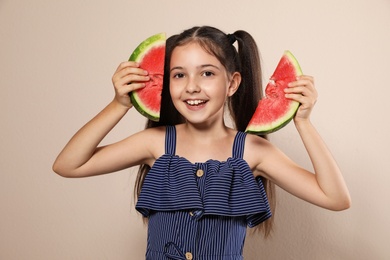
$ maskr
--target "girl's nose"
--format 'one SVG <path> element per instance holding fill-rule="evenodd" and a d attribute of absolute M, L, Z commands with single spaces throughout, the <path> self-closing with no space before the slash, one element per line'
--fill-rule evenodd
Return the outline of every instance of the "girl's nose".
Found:
<path fill-rule="evenodd" d="M 189 79 L 186 86 L 186 92 L 189 93 L 196 93 L 200 92 L 200 88 L 197 81 L 193 79 Z"/>

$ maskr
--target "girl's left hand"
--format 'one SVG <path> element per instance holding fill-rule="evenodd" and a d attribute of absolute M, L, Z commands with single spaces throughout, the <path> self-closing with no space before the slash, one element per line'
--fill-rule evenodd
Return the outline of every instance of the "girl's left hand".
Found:
<path fill-rule="evenodd" d="M 303 120 L 308 120 L 311 112 L 317 100 L 318 95 L 316 90 L 314 86 L 314 78 L 310 76 L 306 75 L 298 76 L 296 81 L 289 83 L 288 87 L 284 90 L 286 94 L 286 98 L 294 100 L 300 103 L 300 106 L 294 118 L 295 122 Z"/>

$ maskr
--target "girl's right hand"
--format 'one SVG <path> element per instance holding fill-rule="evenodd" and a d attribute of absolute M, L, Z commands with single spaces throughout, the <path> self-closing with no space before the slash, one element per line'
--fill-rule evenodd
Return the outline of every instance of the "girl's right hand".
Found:
<path fill-rule="evenodd" d="M 147 71 L 140 68 L 138 63 L 131 61 L 127 61 L 121 63 L 116 70 L 112 78 L 112 82 L 114 86 L 115 90 L 115 96 L 114 100 L 120 104 L 130 109 L 134 105 L 132 105 L 129 97 L 129 93 L 137 89 L 145 87 L 145 82 L 149 81 L 150 79 Z"/>

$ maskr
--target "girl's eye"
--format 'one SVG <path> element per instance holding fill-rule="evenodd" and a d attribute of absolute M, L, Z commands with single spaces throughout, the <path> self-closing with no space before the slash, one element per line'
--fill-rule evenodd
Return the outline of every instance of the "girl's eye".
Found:
<path fill-rule="evenodd" d="M 214 75 L 214 73 L 210 71 L 205 71 L 204 73 L 203 71 L 203 76 L 209 77 Z"/>
<path fill-rule="evenodd" d="M 177 73 L 173 75 L 173 78 L 183 78 L 184 76 L 184 74 L 182 73 Z"/>

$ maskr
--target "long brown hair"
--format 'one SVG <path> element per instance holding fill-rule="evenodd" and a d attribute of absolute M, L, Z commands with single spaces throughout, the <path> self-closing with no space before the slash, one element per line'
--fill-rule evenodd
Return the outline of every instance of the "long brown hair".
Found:
<path fill-rule="evenodd" d="M 166 43 L 166 49 L 164 73 L 160 118 L 159 122 L 148 120 L 146 124 L 146 128 L 169 125 L 176 125 L 184 122 L 184 119 L 173 105 L 169 91 L 169 70 L 171 54 L 174 48 L 178 46 L 182 46 L 190 42 L 196 42 L 206 51 L 217 58 L 229 73 L 240 72 L 242 77 L 240 86 L 236 92 L 228 101 L 228 109 L 236 130 L 241 131 L 245 130 L 257 106 L 258 102 L 262 97 L 262 73 L 258 48 L 256 42 L 250 34 L 241 30 L 235 32 L 229 36 L 218 29 L 208 26 L 194 27 L 184 31 L 180 34 L 169 37 Z M 146 175 L 150 171 L 150 166 L 146 165 L 141 165 L 139 169 L 135 185 L 135 197 L 138 198 Z M 274 212 L 275 206 L 275 185 L 265 178 L 260 178 L 266 191 L 272 212 Z M 269 235 L 271 231 L 273 223 L 273 218 L 271 218 L 258 226 L 256 230 L 261 230 L 265 236 Z M 237 40 L 237 48 L 232 44 Z M 267 138 L 265 135 L 260 137 Z"/>

